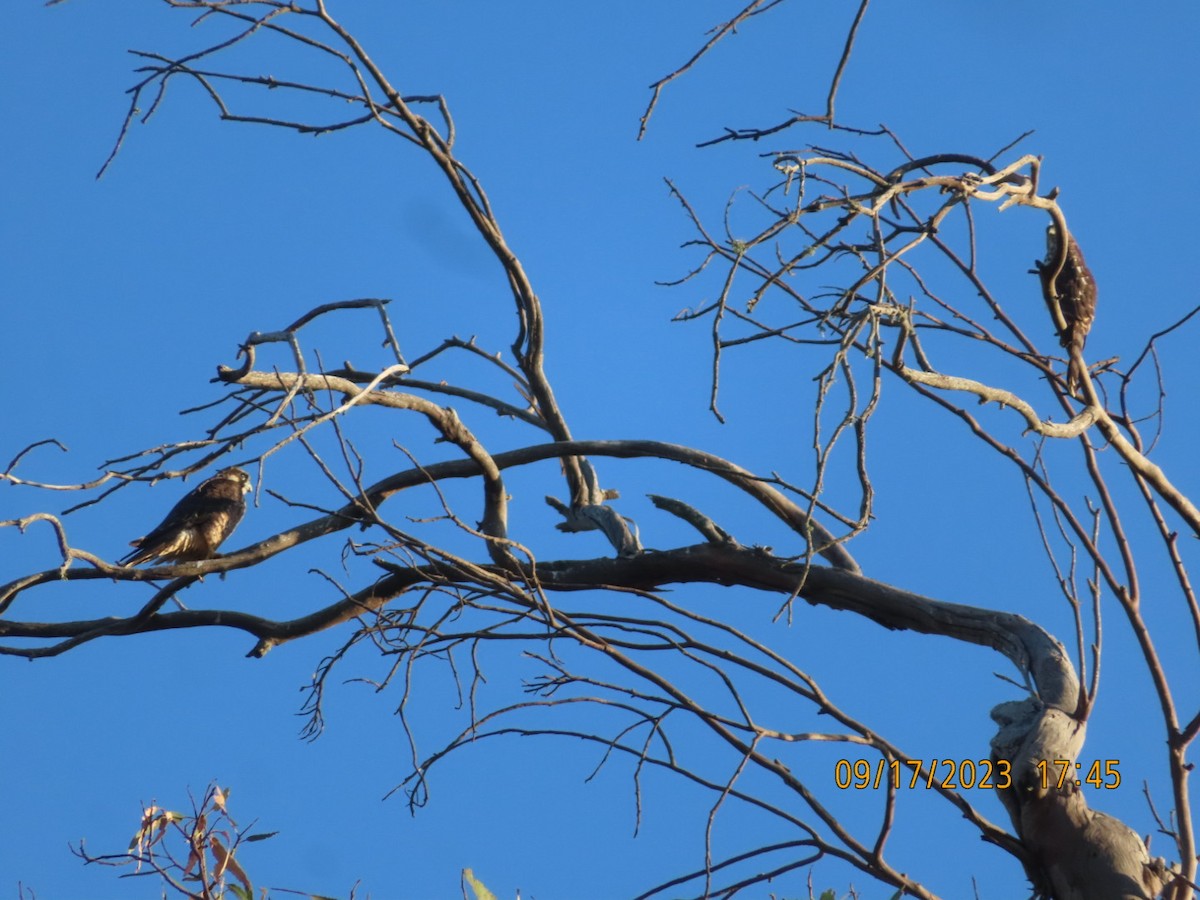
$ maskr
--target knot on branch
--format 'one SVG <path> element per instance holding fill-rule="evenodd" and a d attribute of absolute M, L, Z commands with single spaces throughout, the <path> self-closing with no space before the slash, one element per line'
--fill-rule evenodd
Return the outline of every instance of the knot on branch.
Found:
<path fill-rule="evenodd" d="M 449 407 L 444 407 L 435 424 L 441 434 L 440 440 L 460 446 L 477 443 L 474 436 L 465 425 L 454 409 Z"/>
<path fill-rule="evenodd" d="M 1062 710 L 1045 706 L 1040 700 L 1029 699 L 1004 703 L 992 709 L 991 718 L 1001 726 L 991 743 L 993 754 L 998 758 L 1007 760 L 1012 766 L 1012 783 L 1022 796 L 1021 801 L 1045 798 L 1058 777 L 1049 778 L 1043 768 L 1055 759 L 1073 765 L 1081 750 L 1086 736 L 1086 724 Z"/>

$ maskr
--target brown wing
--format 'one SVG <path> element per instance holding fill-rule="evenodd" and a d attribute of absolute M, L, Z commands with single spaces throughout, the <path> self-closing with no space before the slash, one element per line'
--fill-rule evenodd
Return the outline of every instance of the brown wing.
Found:
<path fill-rule="evenodd" d="M 1062 315 L 1063 323 L 1055 322 L 1061 346 L 1068 349 L 1077 348 L 1082 351 L 1095 318 L 1097 291 L 1095 280 L 1074 237 L 1068 233 L 1065 258 L 1059 270 L 1061 246 L 1057 228 L 1052 224 L 1047 230 L 1047 259 L 1038 266 L 1045 300 L 1053 318 L 1055 319 L 1055 298 Z M 1080 376 L 1073 363 L 1068 369 L 1068 390 L 1074 395 Z"/>
<path fill-rule="evenodd" d="M 131 567 L 155 559 L 166 561 L 185 561 L 206 559 L 213 556 L 222 542 L 230 536 L 245 513 L 245 494 L 250 488 L 249 476 L 242 469 L 230 468 L 218 473 L 199 485 L 176 504 L 161 523 L 147 535 L 132 542 L 135 549 L 120 562 Z"/>

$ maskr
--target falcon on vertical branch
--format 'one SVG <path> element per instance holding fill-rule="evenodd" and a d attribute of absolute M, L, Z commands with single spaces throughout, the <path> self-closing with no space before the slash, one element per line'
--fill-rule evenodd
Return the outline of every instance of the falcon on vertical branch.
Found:
<path fill-rule="evenodd" d="M 1047 230 L 1047 259 L 1036 264 L 1045 300 L 1058 331 L 1061 347 L 1082 350 L 1095 317 L 1097 293 L 1096 283 L 1073 236 L 1068 231 L 1065 256 L 1059 267 L 1062 246 L 1056 225 L 1052 223 Z M 1068 392 L 1075 397 L 1081 380 L 1078 364 L 1072 359 L 1069 363 L 1067 377 Z M 1059 324 L 1055 306 L 1061 311 L 1063 321 Z"/>
<path fill-rule="evenodd" d="M 220 471 L 200 484 L 177 503 L 160 524 L 146 535 L 131 542 L 135 549 L 119 562 L 123 566 L 135 566 L 151 560 L 170 561 L 191 561 L 208 559 L 214 556 L 220 544 L 232 534 L 246 511 L 245 495 L 251 488 L 249 475 L 243 469 L 232 467 Z"/>

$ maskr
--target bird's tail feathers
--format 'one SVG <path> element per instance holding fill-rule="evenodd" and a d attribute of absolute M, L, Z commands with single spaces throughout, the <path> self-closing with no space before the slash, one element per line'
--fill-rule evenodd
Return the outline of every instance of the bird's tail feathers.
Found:
<path fill-rule="evenodd" d="M 145 552 L 141 544 L 144 538 L 140 538 L 130 541 L 130 546 L 135 548 L 116 562 L 122 566 L 131 566 L 139 564 L 150 558 L 153 554 L 143 555 Z"/>

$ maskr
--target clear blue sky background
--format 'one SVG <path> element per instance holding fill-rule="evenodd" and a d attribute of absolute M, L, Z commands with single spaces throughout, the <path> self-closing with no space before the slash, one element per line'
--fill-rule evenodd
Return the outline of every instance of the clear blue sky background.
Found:
<path fill-rule="evenodd" d="M 314 138 L 219 122 L 198 90 L 179 81 L 150 125 L 135 125 L 112 170 L 94 181 L 125 113 L 136 48 L 181 54 L 207 44 L 218 31 L 155 5 L 74 0 L 49 10 L 28 0 L 7 10 L 0 38 L 2 354 L 7 425 L 0 437 L 4 462 L 30 441 L 56 436 L 71 452 L 38 451 L 21 473 L 55 482 L 85 481 L 106 458 L 198 434 L 207 421 L 175 415 L 221 394 L 208 380 L 251 330 L 277 330 L 314 305 L 358 296 L 390 296 L 401 345 L 413 357 L 455 333 L 496 351 L 511 343 L 513 324 L 503 278 L 431 167 L 401 142 L 367 131 Z M 577 437 L 677 440 L 803 483 L 812 475 L 807 398 L 815 359 L 767 346 L 726 360 L 723 427 L 707 414 L 708 327 L 670 324 L 673 313 L 711 297 L 712 286 L 656 287 L 696 262 L 678 246 L 693 235 L 661 181 L 667 175 L 716 223 L 733 188 L 770 183 L 760 152 L 823 141 L 821 132 L 794 132 L 760 144 L 693 149 L 722 128 L 773 124 L 795 109 L 818 113 L 853 4 L 792 2 L 753 22 L 665 94 L 645 141 L 634 140 L 650 83 L 683 62 L 741 2 L 549 3 L 349 4 L 332 5 L 406 94 L 444 93 L 459 127 L 458 153 L 480 178 L 546 306 L 550 375 Z M 401 798 L 380 799 L 408 771 L 395 694 L 352 683 L 331 691 L 328 732 L 313 744 L 298 740 L 300 689 L 345 630 L 244 659 L 252 643 L 241 633 L 189 632 L 104 641 L 37 664 L 0 657 L 0 892 L 25 884 L 41 899 L 156 896 L 148 880 L 121 881 L 70 856 L 66 842 L 86 838 L 92 852 L 121 851 L 149 801 L 180 809 L 213 779 L 233 788 L 232 812 L 281 835 L 246 852 L 256 883 L 346 896 L 354 882 L 375 898 L 452 896 L 467 865 L 501 896 L 597 898 L 631 894 L 699 863 L 708 801 L 665 779 L 651 782 L 637 839 L 630 770 L 615 764 L 588 783 L 596 752 L 550 741 L 495 742 L 446 761 L 429 807 L 411 818 Z M 1019 3 L 928 2 L 880 3 L 868 16 L 837 107 L 848 124 L 887 123 L 916 155 L 949 150 L 988 156 L 1030 128 L 1021 151 L 1041 154 L 1099 282 L 1101 311 L 1089 345 L 1092 358 L 1135 356 L 1148 336 L 1196 304 L 1191 174 L 1200 144 L 1196 110 L 1200 9 L 1193 4 Z M 913 406 L 893 385 L 878 424 L 878 524 L 852 547 L 869 575 L 939 598 L 1020 612 L 1070 641 L 1070 618 L 1035 536 L 1020 480 L 977 449 L 951 421 Z M 840 703 L 918 756 L 986 757 L 990 706 L 1017 694 L 992 673 L 1014 674 L 999 656 L 932 637 L 892 634 L 866 621 L 803 607 L 790 627 L 771 623 L 777 598 L 688 587 L 675 599 L 732 618 L 785 651 Z M 1139 713 L 1151 700 L 1122 621 L 1109 611 L 1104 681 L 1084 757 L 1121 760 L 1125 786 L 1093 801 L 1145 833 L 1154 828 L 1140 791 L 1145 779 L 1165 812 L 1161 733 Z M 1009 859 L 980 843 L 945 805 L 906 795 L 901 829 L 889 846 L 898 866 L 948 897 L 1017 897 L 1024 879 Z M 653 548 L 694 540 L 642 498 L 647 491 L 677 495 L 714 513 L 747 544 L 786 539 L 731 492 L 660 465 L 603 463 L 600 471 Z M 191 589 L 188 604 L 291 617 L 336 599 L 309 567 L 337 568 L 342 536 L 312 553 Z M 1194 328 L 1165 344 L 1167 432 L 1154 457 L 1195 497 Z M 176 501 L 178 484 L 133 490 L 68 519 L 72 543 L 111 559 Z M 1043 221 L 1021 210 L 1005 213 L 990 275 L 1006 301 L 1032 324 L 1045 314 L 1028 264 L 1041 253 Z M 605 554 L 599 537 L 557 535 L 540 496 L 562 490 L 551 466 L 513 478 L 514 520 L 541 558 Z M 36 593 L 9 613 L 24 620 L 129 614 L 145 593 L 75 586 Z M 315 327 L 309 345 L 365 368 L 386 363 L 366 313 Z M 375 417 L 363 438 L 375 478 L 405 466 L 390 440 L 429 453 L 425 424 Z M 0 532 L 0 580 L 55 560 L 49 534 Z M 273 464 L 267 485 L 309 502 L 333 502 L 312 466 L 296 453 Z M 308 517 L 265 497 L 230 543 L 240 547 Z M 431 679 L 418 719 L 443 736 L 462 723 L 445 684 Z M 0 487 L 0 520 L 74 499 Z M 285 78 L 313 71 L 261 45 L 246 70 Z M 1177 687 L 1200 684 L 1194 655 L 1166 644 Z M 496 657 L 488 674 L 499 685 L 534 673 L 528 663 Z M 857 824 L 879 811 L 869 798 L 832 797 Z M 480 422 L 497 450 L 538 437 Z M 385 667 L 361 652 L 341 674 L 380 677 Z M 834 866 L 818 869 L 817 888 L 864 881 Z M 1008 826 L 996 799 L 976 792 L 983 813 Z M 780 895 L 801 896 L 804 874 L 775 886 Z M 1152 619 L 1169 630 L 1173 594 Z M 756 825 L 733 817 L 722 838 Z"/>

